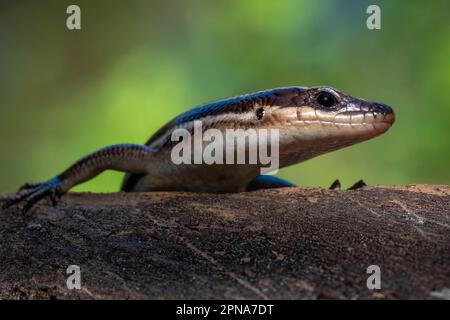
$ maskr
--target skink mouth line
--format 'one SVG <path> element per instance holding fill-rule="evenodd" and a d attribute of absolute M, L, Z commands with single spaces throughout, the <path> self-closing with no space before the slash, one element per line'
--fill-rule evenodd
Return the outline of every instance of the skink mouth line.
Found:
<path fill-rule="evenodd" d="M 363 122 L 355 123 L 348 121 L 350 122 L 342 122 L 332 121 L 322 120 L 316 119 L 318 120 L 297 120 L 293 121 L 293 124 L 297 124 L 301 123 L 308 124 L 329 124 L 345 126 L 353 127 L 356 126 L 364 126 L 376 124 L 387 124 L 391 125 L 393 123 L 390 121 L 386 121 L 385 119 L 381 120 L 377 120 L 370 122 Z"/>
<path fill-rule="evenodd" d="M 374 115 L 372 116 L 380 115 L 387 116 L 392 113 L 388 112 L 370 111 L 345 111 L 343 112 L 337 113 L 337 115 L 353 116 L 354 115 Z"/>

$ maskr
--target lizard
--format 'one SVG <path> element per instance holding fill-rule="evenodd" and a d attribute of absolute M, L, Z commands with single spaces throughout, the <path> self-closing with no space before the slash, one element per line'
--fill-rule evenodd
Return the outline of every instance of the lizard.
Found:
<path fill-rule="evenodd" d="M 353 97 L 334 88 L 325 86 L 309 87 L 292 86 L 266 90 L 220 100 L 197 107 L 179 115 L 158 130 L 144 145 L 136 144 L 119 144 L 106 147 L 86 156 L 58 175 L 42 183 L 27 183 L 5 201 L 2 207 L 6 208 L 23 201 L 23 212 L 27 211 L 40 199 L 48 197 L 55 203 L 59 197 L 73 187 L 86 181 L 109 169 L 126 172 L 121 188 L 125 192 L 172 191 L 226 193 L 249 191 L 266 188 L 289 187 L 295 185 L 275 176 L 261 175 L 259 169 L 261 165 L 223 164 L 174 164 L 171 160 L 171 150 L 176 142 L 170 138 L 175 129 L 184 128 L 192 133 L 194 121 L 202 121 L 203 130 L 214 128 L 222 132 L 226 129 L 279 129 L 279 167 L 281 168 L 307 160 L 322 154 L 343 148 L 381 135 L 391 127 L 395 120 L 395 114 L 392 108 L 384 104 Z"/>

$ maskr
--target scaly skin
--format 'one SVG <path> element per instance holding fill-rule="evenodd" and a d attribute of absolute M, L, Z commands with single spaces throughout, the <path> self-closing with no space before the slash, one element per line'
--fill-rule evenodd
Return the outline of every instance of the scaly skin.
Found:
<path fill-rule="evenodd" d="M 393 110 L 385 105 L 352 97 L 329 87 L 288 87 L 269 90 L 219 101 L 196 108 L 179 116 L 164 126 L 144 145 L 123 144 L 107 147 L 83 158 L 59 175 L 43 183 L 25 185 L 13 196 L 4 203 L 3 208 L 24 201 L 24 212 L 40 199 L 47 196 L 55 202 L 56 198 L 74 186 L 90 179 L 107 169 L 122 171 L 127 173 L 121 189 L 128 192 L 165 190 L 169 191 L 216 192 L 234 192 L 292 185 L 288 182 L 276 178 L 259 175 L 261 164 L 252 165 L 208 164 L 191 165 L 187 164 L 175 165 L 170 158 L 172 148 L 177 142 L 171 141 L 171 133 L 178 128 L 185 128 L 192 133 L 194 120 L 201 120 L 203 131 L 213 128 L 223 132 L 227 129 L 279 129 L 279 139 L 280 168 L 304 161 L 313 157 L 367 140 L 386 132 L 396 120 Z"/>

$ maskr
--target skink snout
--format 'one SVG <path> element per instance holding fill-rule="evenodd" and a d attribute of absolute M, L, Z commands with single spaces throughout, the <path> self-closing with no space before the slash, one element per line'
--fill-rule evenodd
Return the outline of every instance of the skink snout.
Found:
<path fill-rule="evenodd" d="M 373 112 L 377 113 L 381 113 L 384 115 L 392 114 L 394 113 L 393 109 L 389 106 L 381 103 L 376 103 L 376 102 L 372 104 Z"/>
<path fill-rule="evenodd" d="M 395 121 L 395 114 L 393 110 L 390 106 L 380 103 L 378 103 L 374 102 L 371 107 L 371 111 L 374 116 L 376 121 L 382 121 L 382 123 L 386 124 L 390 127 Z M 377 115 L 382 115 L 382 117 L 381 118 Z"/>

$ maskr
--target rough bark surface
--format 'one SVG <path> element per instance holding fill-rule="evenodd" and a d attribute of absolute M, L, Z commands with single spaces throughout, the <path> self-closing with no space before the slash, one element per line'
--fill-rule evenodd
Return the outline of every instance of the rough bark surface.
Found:
<path fill-rule="evenodd" d="M 450 186 L 435 186 L 417 185 L 400 187 L 369 187 L 354 191 L 335 191 L 305 188 L 288 188 L 236 194 L 148 193 L 127 194 L 123 193 L 105 194 L 71 193 L 63 197 L 55 208 L 45 201 L 23 215 L 19 206 L 0 211 L 0 298 L 53 299 L 239 299 L 318 299 L 322 298 L 381 299 L 411 298 L 450 299 Z M 66 268 L 75 264 L 81 268 L 81 290 L 68 290 Z M 381 271 L 381 290 L 367 289 L 367 267 L 378 264 Z"/>

